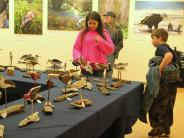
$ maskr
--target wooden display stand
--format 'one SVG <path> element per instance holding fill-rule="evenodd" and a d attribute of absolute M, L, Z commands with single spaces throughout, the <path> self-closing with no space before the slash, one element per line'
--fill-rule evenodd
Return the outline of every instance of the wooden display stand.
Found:
<path fill-rule="evenodd" d="M 13 67 L 8 67 L 6 71 L 7 73 L 7 75 L 12 76 L 14 76 L 15 70 Z"/>
<path fill-rule="evenodd" d="M 15 104 L 17 105 L 10 106 L 4 109 L 1 109 L 0 112 L 0 116 L 3 116 L 1 117 L 6 118 L 6 116 L 11 114 L 18 113 L 24 111 L 24 105 L 22 104 Z"/>
<path fill-rule="evenodd" d="M 4 133 L 4 129 L 5 129 L 4 125 L 0 125 L 0 138 L 3 138 Z"/>
<path fill-rule="evenodd" d="M 35 112 L 33 113 L 21 121 L 20 122 L 18 126 L 21 127 L 25 126 L 30 123 L 33 122 L 38 122 L 40 120 L 39 113 L 40 112 Z"/>

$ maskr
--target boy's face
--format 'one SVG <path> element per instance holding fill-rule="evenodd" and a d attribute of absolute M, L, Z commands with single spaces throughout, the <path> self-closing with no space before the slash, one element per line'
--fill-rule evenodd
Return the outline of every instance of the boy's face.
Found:
<path fill-rule="evenodd" d="M 152 38 L 152 42 L 153 46 L 157 47 L 162 43 L 162 39 L 160 38 L 158 38 L 155 36 L 150 37 Z"/>

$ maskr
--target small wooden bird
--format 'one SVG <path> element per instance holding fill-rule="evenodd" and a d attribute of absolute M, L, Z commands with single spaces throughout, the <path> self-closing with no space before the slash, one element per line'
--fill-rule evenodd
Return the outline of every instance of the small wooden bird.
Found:
<path fill-rule="evenodd" d="M 53 65 L 58 64 L 62 64 L 63 62 L 57 59 L 50 59 L 46 62 L 52 64 Z"/>
<path fill-rule="evenodd" d="M 0 77 L 0 88 L 4 88 L 4 89 L 12 87 L 15 88 L 15 83 L 14 82 L 10 80 L 6 80 L 4 77 Z"/>

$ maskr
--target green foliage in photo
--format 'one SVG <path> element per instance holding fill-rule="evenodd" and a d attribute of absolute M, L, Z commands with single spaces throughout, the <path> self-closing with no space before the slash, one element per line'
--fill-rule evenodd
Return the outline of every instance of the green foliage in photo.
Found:
<path fill-rule="evenodd" d="M 15 16 L 14 23 L 15 28 L 14 32 L 18 34 L 42 34 L 42 0 L 15 0 L 14 3 L 15 7 L 14 12 L 14 18 Z M 26 23 L 26 27 L 23 27 L 23 23 L 24 19 L 28 13 L 30 11 L 34 13 L 35 17 L 30 21 Z"/>

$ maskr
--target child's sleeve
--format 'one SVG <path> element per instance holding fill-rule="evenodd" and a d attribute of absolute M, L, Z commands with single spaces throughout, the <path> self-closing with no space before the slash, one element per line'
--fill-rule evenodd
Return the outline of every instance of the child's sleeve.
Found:
<path fill-rule="evenodd" d="M 106 40 L 105 40 L 100 36 L 98 41 L 98 45 L 97 43 L 99 49 L 106 55 L 112 54 L 114 51 L 115 46 L 114 45 L 112 41 L 108 32 L 106 31 L 104 31 L 104 34 L 106 38 Z"/>
<path fill-rule="evenodd" d="M 82 31 L 79 32 L 73 47 L 73 59 L 76 60 L 80 58 L 81 57 L 82 47 L 82 43 L 81 39 Z"/>

